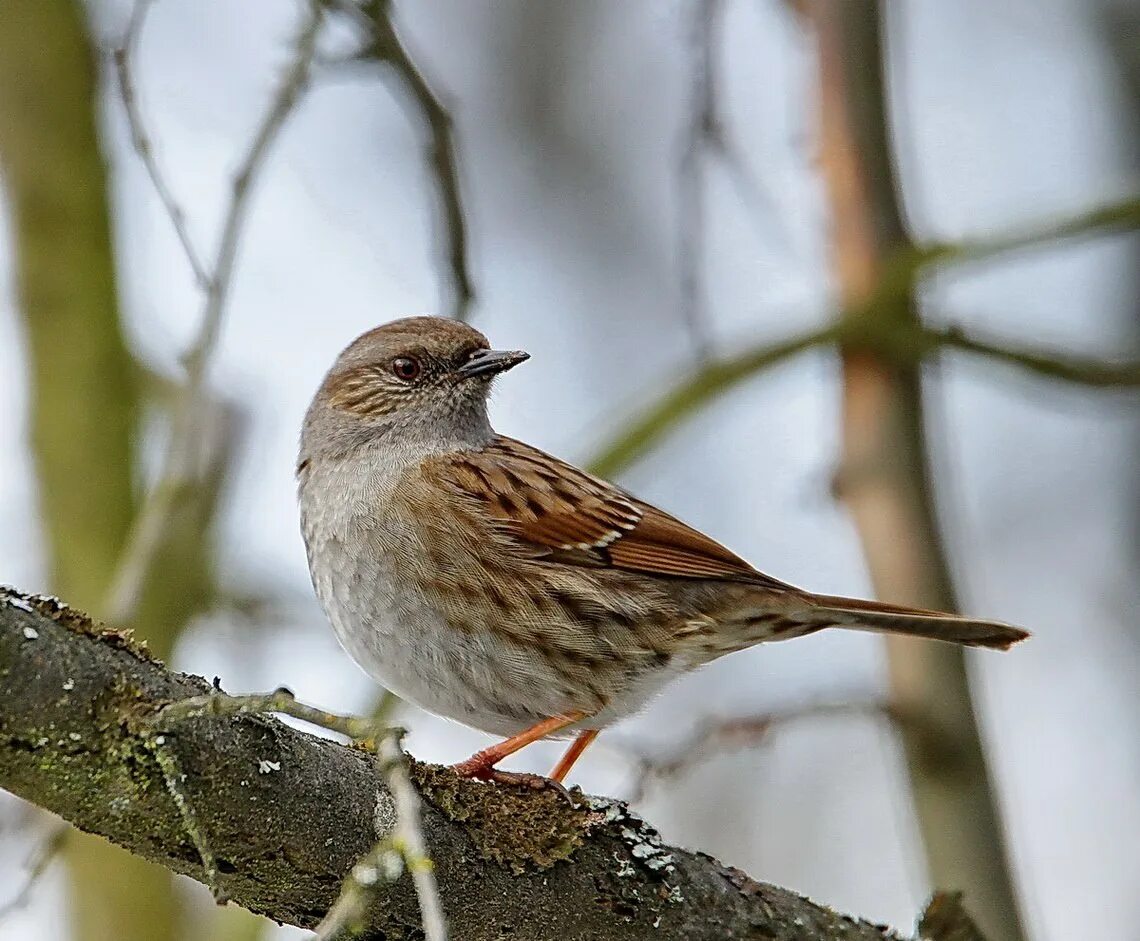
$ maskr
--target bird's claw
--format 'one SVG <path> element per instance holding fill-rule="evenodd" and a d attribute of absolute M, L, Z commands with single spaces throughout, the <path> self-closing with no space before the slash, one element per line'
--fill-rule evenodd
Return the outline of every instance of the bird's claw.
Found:
<path fill-rule="evenodd" d="M 453 766 L 453 769 L 459 776 L 506 786 L 536 791 L 551 790 L 572 804 L 573 801 L 569 792 L 559 781 L 534 773 L 504 771 L 484 762 L 469 759 Z"/>

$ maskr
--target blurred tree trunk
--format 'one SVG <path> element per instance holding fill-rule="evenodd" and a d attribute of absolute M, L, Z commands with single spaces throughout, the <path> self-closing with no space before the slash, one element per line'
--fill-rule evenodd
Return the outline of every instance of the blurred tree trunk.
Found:
<path fill-rule="evenodd" d="M 31 430 L 42 517 L 55 591 L 98 613 L 136 510 L 135 435 L 141 406 L 135 366 L 126 347 L 119 317 L 105 167 L 97 132 L 98 90 L 96 63 L 82 5 L 76 0 L 5 0 L 0 9 L 0 167 L 11 214 L 18 299 L 24 320 L 31 388 Z M 179 934 L 179 910 L 170 874 L 97 838 L 78 833 L 68 844 L 67 859 L 73 878 L 73 925 L 78 941 L 167 941 Z M 163 573 L 149 585 L 134 627 L 160 657 L 168 657 L 181 626 L 207 599 L 211 582 L 206 540 L 212 502 L 175 525 L 155 571 Z"/>
<path fill-rule="evenodd" d="M 930 875 L 935 887 L 965 891 L 966 902 L 991 941 L 1019 941 L 1023 936 L 1003 834 L 972 703 L 963 648 L 933 642 L 891 636 L 887 640 L 892 697 L 905 715 L 917 717 L 901 733 Z M 913 285 L 895 285 L 884 261 L 912 249 L 897 202 L 885 102 L 881 4 L 812 0 L 806 4 L 818 41 L 822 169 L 832 208 L 833 263 L 842 305 L 853 314 L 904 324 L 918 317 Z M 935 513 L 925 436 L 920 367 L 895 365 L 864 349 L 845 349 L 842 353 L 844 388 L 844 453 L 836 484 L 856 523 L 877 595 L 885 600 L 950 611 L 958 607 Z"/>
<path fill-rule="evenodd" d="M 1126 141 L 1127 157 L 1134 173 L 1140 173 L 1140 61 L 1140 10 L 1132 0 L 1108 0 L 1102 13 L 1102 26 L 1108 54 L 1120 77 L 1125 100 L 1125 113 L 1132 120 L 1126 121 L 1122 138 Z M 1140 461 L 1134 460 L 1130 463 L 1134 490 L 1131 551 L 1133 567 L 1140 571 Z M 1132 274 L 1133 290 L 1139 294 L 1135 300 L 1131 334 L 1134 348 L 1140 347 L 1140 274 L 1140 235 L 1133 234 L 1130 241 L 1138 258 Z M 1140 455 L 1140 419 L 1134 423 L 1135 454 Z M 1140 598 L 1140 584 L 1135 584 L 1125 604 Z M 1140 630 L 1133 630 L 1134 639 L 1140 643 Z"/>

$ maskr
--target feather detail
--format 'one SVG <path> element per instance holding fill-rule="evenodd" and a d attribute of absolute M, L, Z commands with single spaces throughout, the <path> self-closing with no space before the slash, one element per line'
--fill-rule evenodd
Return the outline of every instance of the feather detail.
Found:
<path fill-rule="evenodd" d="M 573 565 L 600 566 L 651 575 L 689 579 L 720 579 L 743 582 L 779 591 L 799 591 L 758 571 L 721 544 L 621 489 L 526 444 L 499 435 L 483 449 L 429 459 L 446 482 L 466 496 L 475 499 L 496 524 L 517 543 L 547 561 Z"/>
<path fill-rule="evenodd" d="M 813 615 L 828 625 L 866 631 L 906 635 L 972 646 L 1005 650 L 1030 636 L 1028 631 L 1006 623 L 875 601 L 823 595 L 808 595 L 814 606 Z"/>

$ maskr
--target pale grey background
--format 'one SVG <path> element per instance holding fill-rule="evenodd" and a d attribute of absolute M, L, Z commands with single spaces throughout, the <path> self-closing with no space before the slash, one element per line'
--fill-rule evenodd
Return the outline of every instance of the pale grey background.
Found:
<path fill-rule="evenodd" d="M 400 5 L 406 37 L 435 86 L 454 104 L 479 297 L 475 322 L 497 344 L 528 349 L 534 359 L 501 382 L 493 409 L 499 429 L 576 460 L 692 362 L 677 286 L 675 177 L 688 93 L 687 4 L 649 0 L 555 4 L 437 0 Z M 1135 400 L 1045 385 L 981 363 L 952 360 L 930 397 L 941 510 L 966 607 L 1032 627 L 1037 637 L 1009 656 L 978 655 L 973 664 L 1033 938 L 1123 937 L 1140 919 L 1140 747 Z M 267 585 L 290 600 L 286 621 L 251 638 L 249 625 L 206 623 L 188 633 L 174 665 L 222 677 L 232 692 L 288 685 L 301 697 L 337 709 L 363 708 L 371 684 L 337 647 L 311 597 L 296 520 L 292 471 L 299 418 L 325 367 L 354 334 L 389 318 L 441 310 L 441 281 L 430 235 L 436 199 L 421 162 L 421 133 L 382 81 L 362 73 L 323 81 L 286 131 L 259 188 L 212 382 L 248 410 L 249 428 L 219 546 L 228 581 Z M 1100 4 L 1082 0 L 899 0 L 891 14 L 898 143 L 910 214 L 919 236 L 956 240 L 1080 210 L 1136 190 L 1127 97 L 1105 54 Z M 877 722 L 856 718 L 806 721 L 774 737 L 764 750 L 715 759 L 678 781 L 653 789 L 643 811 L 667 836 L 848 911 L 908 927 L 927 892 L 895 741 Z M 812 49 L 782 2 L 729 2 L 725 30 L 725 108 L 729 132 L 759 183 L 762 216 L 742 204 L 723 169 L 708 161 L 707 314 L 717 350 L 784 334 L 829 317 L 824 197 L 812 167 Z M 854 531 L 826 489 L 838 445 L 836 363 L 811 355 L 748 383 L 708 410 L 622 478 L 626 485 L 714 535 L 775 576 L 836 594 L 870 592 Z M 137 77 L 161 158 L 201 240 L 214 235 L 228 174 L 283 60 L 296 8 L 280 0 L 163 0 L 152 12 Z M 877 694 L 885 673 L 877 639 L 831 634 L 733 656 L 676 685 L 643 715 L 604 737 L 574 773 L 583 787 L 621 794 L 628 786 L 628 749 L 665 748 L 700 718 Z M 1117 238 L 994 265 L 944 287 L 931 314 L 1065 350 L 1120 355 L 1137 327 L 1136 240 Z M 105 120 L 131 343 L 158 368 L 170 374 L 196 323 L 198 301 L 185 263 L 109 98 Z M 44 583 L 26 435 L 24 362 L 8 267 L 0 279 L 0 503 L 0 580 L 35 589 Z M 410 748 L 422 759 L 455 760 L 488 741 L 481 735 L 427 716 L 407 714 Z M 53 870 L 28 909 L 7 920 L 3 935 L 37 940 L 62 937 L 61 874 Z M 107 0 L 95 12 L 108 37 L 122 26 L 125 4 Z M 0 871 L 14 880 L 24 847 L 0 840 Z M 517 765 L 544 771 L 556 749 L 536 746 Z"/>

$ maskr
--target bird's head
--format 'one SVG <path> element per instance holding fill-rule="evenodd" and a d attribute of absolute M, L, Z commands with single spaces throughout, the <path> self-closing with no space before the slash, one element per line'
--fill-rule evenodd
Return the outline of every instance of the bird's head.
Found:
<path fill-rule="evenodd" d="M 482 443 L 490 436 L 486 405 L 493 378 L 529 358 L 526 352 L 492 350 L 482 333 L 458 321 L 433 317 L 413 317 L 394 321 L 366 332 L 351 343 L 337 358 L 314 398 L 306 423 L 305 436 L 314 446 L 319 438 L 329 446 L 350 448 L 354 442 L 385 438 L 395 443 L 429 451 Z"/>

